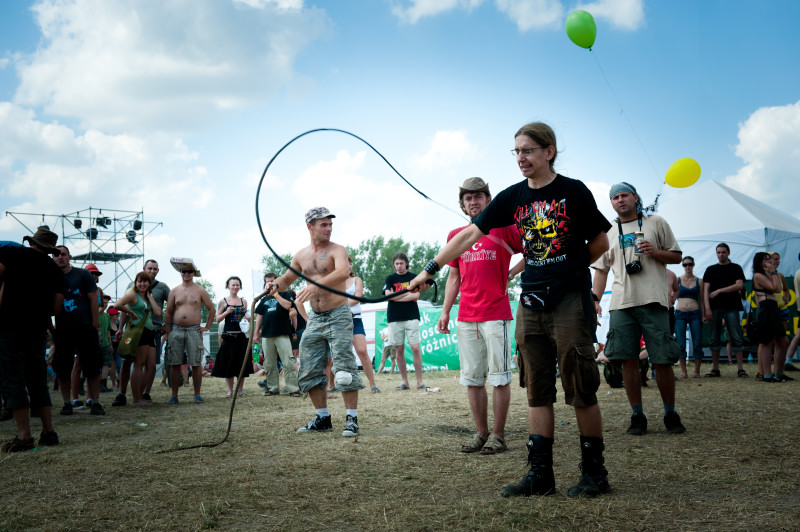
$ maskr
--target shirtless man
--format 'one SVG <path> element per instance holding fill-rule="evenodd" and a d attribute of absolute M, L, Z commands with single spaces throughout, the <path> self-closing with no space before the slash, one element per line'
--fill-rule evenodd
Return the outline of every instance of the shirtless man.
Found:
<path fill-rule="evenodd" d="M 202 378 L 202 367 L 204 350 L 202 336 L 204 332 L 209 330 L 215 318 L 215 308 L 207 292 L 193 282 L 193 276 L 200 276 L 192 263 L 182 264 L 180 272 L 183 283 L 169 291 L 164 328 L 164 334 L 167 335 L 168 351 L 166 359 L 170 366 L 172 394 L 168 404 L 178 404 L 178 392 L 180 385 L 180 372 L 185 352 L 192 370 L 192 377 L 194 388 L 194 403 L 204 403 L 200 393 Z M 205 306 L 209 313 L 206 325 L 201 325 L 201 305 Z"/>
<path fill-rule="evenodd" d="M 342 391 L 342 397 L 347 410 L 343 437 L 358 436 L 357 412 L 358 392 L 362 386 L 352 351 L 353 322 L 347 299 L 310 284 L 297 294 L 296 303 L 301 304 L 310 300 L 312 311 L 300 343 L 300 366 L 298 380 L 300 391 L 308 393 L 316 412 L 315 418 L 299 429 L 297 433 L 316 432 L 328 432 L 332 430 L 331 418 L 327 406 L 327 391 L 328 380 L 324 373 L 330 351 L 332 357 L 336 388 Z M 290 266 L 316 282 L 344 292 L 349 271 L 347 250 L 342 246 L 331 242 L 332 220 L 335 216 L 326 207 L 316 207 L 306 213 L 305 218 L 311 244 L 296 253 Z M 267 296 L 286 289 L 299 277 L 289 269 L 281 278 L 266 283 Z"/>

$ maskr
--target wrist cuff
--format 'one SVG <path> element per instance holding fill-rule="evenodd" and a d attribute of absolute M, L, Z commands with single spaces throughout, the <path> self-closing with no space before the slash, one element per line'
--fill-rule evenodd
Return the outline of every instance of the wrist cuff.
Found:
<path fill-rule="evenodd" d="M 432 276 L 436 274 L 440 269 L 440 266 L 434 261 L 436 260 L 431 259 L 424 268 L 424 270 Z"/>

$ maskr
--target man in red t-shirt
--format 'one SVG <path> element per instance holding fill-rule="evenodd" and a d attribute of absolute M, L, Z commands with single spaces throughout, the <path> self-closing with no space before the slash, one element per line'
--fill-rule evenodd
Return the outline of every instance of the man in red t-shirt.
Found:
<path fill-rule="evenodd" d="M 507 448 L 504 437 L 504 428 L 509 406 L 511 392 L 509 384 L 512 380 L 509 325 L 512 317 L 507 290 L 509 279 L 522 270 L 522 260 L 509 276 L 509 268 L 512 255 L 522 252 L 522 241 L 515 225 L 492 230 L 458 258 L 450 262 L 442 313 L 438 323 L 438 332 L 450 335 L 450 311 L 460 290 L 461 295 L 456 332 L 461 370 L 460 383 L 467 387 L 467 393 L 477 430 L 471 441 L 461 447 L 461 452 L 488 454 L 503 452 Z M 480 178 L 474 177 L 466 180 L 458 193 L 461 209 L 471 218 L 478 216 L 491 201 L 489 186 Z M 487 376 L 493 391 L 493 405 L 494 421 L 491 434 L 488 425 L 488 398 L 485 386 Z M 467 226 L 450 231 L 448 242 L 462 230 Z"/>

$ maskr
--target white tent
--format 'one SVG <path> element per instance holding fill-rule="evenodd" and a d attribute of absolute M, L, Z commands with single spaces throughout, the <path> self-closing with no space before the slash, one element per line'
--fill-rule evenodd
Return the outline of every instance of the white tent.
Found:
<path fill-rule="evenodd" d="M 695 274 L 701 277 L 707 267 L 717 263 L 716 244 L 726 242 L 731 248 L 731 260 L 741 266 L 747 279 L 752 278 L 752 260 L 757 251 L 777 251 L 781 256 L 780 272 L 790 279 L 800 266 L 798 255 L 800 251 L 800 220 L 786 213 L 715 181 L 707 181 L 684 189 L 666 187 L 657 212 L 669 223 L 681 247 L 684 256 L 692 256 L 696 261 Z M 684 273 L 679 265 L 672 265 L 670 269 L 679 274 Z M 643 198 L 644 202 L 648 204 L 647 198 Z"/>

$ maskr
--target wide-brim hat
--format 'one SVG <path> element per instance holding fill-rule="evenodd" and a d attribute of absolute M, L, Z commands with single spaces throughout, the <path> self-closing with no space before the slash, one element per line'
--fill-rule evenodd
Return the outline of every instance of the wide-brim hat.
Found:
<path fill-rule="evenodd" d="M 34 236 L 26 236 L 23 238 L 23 242 L 27 241 L 40 247 L 48 253 L 55 253 L 59 251 L 56 245 L 59 237 L 53 232 L 49 230 L 46 226 L 39 226 Z"/>
<path fill-rule="evenodd" d="M 170 262 L 174 269 L 179 272 L 183 269 L 188 269 L 190 268 L 194 270 L 194 277 L 200 277 L 201 275 L 199 270 L 196 266 L 191 258 L 179 257 L 170 258 Z"/>
<path fill-rule="evenodd" d="M 463 195 L 469 192 L 484 192 L 487 196 L 491 195 L 488 184 L 480 177 L 472 177 L 467 179 L 466 179 L 461 187 L 459 187 L 459 201 L 461 201 Z"/>

